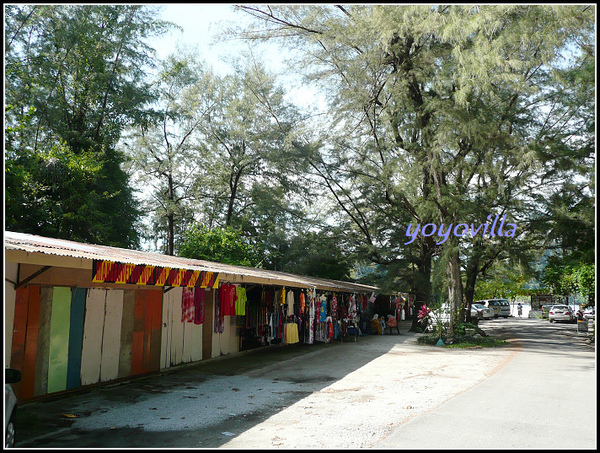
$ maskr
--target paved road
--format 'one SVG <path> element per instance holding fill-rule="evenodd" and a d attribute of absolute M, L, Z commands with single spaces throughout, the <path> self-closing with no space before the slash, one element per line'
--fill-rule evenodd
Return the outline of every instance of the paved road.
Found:
<path fill-rule="evenodd" d="M 486 380 L 437 407 L 433 410 L 404 424 L 375 446 L 382 448 L 481 448 L 574 449 L 597 447 L 596 428 L 596 373 L 595 352 L 579 340 L 575 325 L 554 325 L 542 320 L 510 319 L 503 323 L 494 325 L 496 331 L 508 337 L 516 337 L 521 349 L 512 360 Z"/>
<path fill-rule="evenodd" d="M 416 345 L 416 337 L 404 324 L 401 335 L 365 336 L 356 342 L 266 348 L 230 358 L 224 357 L 164 374 L 66 397 L 27 404 L 21 408 L 17 422 L 22 424 L 17 446 L 30 448 L 141 447 L 176 448 L 452 448 L 531 448 L 594 448 L 596 419 L 595 350 L 581 342 L 574 325 L 550 325 L 546 320 L 512 319 L 481 323 L 486 331 L 511 340 L 511 347 L 461 350 Z M 593 426 L 594 430 L 582 429 L 583 436 L 576 436 L 575 426 Z M 581 388 L 588 388 L 585 399 L 581 397 Z"/>

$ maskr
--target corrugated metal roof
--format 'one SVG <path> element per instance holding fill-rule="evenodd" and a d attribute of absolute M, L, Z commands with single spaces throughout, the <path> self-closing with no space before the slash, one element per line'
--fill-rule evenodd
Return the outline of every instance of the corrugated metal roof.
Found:
<path fill-rule="evenodd" d="M 156 266 L 183 269 L 197 271 L 206 271 L 235 276 L 280 282 L 287 282 L 289 286 L 306 287 L 315 287 L 319 289 L 337 289 L 341 291 L 360 292 L 375 292 L 380 291 L 377 287 L 348 282 L 301 276 L 287 273 L 248 267 L 229 265 L 215 262 L 185 258 L 106 246 L 81 243 L 67 240 L 50 238 L 28 234 L 5 231 L 4 246 L 6 250 L 17 250 L 29 253 L 52 255 L 82 259 L 111 261 L 129 264 Z"/>

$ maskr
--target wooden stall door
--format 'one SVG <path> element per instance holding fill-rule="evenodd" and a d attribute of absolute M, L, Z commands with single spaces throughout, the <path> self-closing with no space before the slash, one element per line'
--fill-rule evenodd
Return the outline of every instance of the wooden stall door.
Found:
<path fill-rule="evenodd" d="M 22 379 L 20 383 L 12 385 L 18 399 L 23 400 L 28 399 L 34 396 L 34 390 L 36 371 L 36 362 L 41 298 L 40 295 L 40 287 L 36 286 L 25 286 L 17 289 L 16 294 L 11 359 L 10 366 L 22 372 Z"/>
<path fill-rule="evenodd" d="M 132 346 L 131 369 L 131 374 L 136 375 L 160 370 L 162 310 L 162 304 L 163 292 L 156 290 L 137 290 L 136 295 L 134 314 L 134 326 Z"/>

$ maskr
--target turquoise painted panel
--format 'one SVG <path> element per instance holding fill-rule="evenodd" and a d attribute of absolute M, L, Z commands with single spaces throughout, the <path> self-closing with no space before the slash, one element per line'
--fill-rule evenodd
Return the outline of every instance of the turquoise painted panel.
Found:
<path fill-rule="evenodd" d="M 74 288 L 71 295 L 70 320 L 70 328 L 68 352 L 67 380 L 66 385 L 67 390 L 81 386 L 81 363 L 85 313 L 86 290 L 83 288 Z"/>

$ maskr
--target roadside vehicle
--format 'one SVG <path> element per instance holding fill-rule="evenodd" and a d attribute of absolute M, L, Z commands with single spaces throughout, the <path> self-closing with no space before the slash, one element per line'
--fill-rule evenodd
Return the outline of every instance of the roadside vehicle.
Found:
<path fill-rule="evenodd" d="M 480 319 L 491 319 L 495 317 L 494 311 L 493 310 L 482 305 L 481 304 L 473 303 L 471 306 L 471 317 L 475 316 L 474 312 L 478 314 L 476 316 Z"/>
<path fill-rule="evenodd" d="M 11 386 L 14 383 L 20 382 L 21 378 L 21 374 L 18 370 L 7 368 L 5 371 L 5 448 L 11 448 L 15 446 L 15 419 L 17 407 L 17 399 Z"/>
<path fill-rule="evenodd" d="M 484 300 L 476 301 L 475 303 L 483 306 L 487 308 L 492 309 L 494 313 L 494 317 L 497 318 L 500 314 L 501 305 L 500 304 L 499 299 L 486 299 Z"/>
<path fill-rule="evenodd" d="M 587 307 L 583 312 L 583 318 L 586 319 L 591 319 L 595 320 L 595 307 Z"/>
<path fill-rule="evenodd" d="M 575 318 L 574 312 L 571 308 L 566 305 L 553 305 L 549 310 L 548 318 L 550 323 L 560 321 L 569 322 L 573 322 Z"/>
<path fill-rule="evenodd" d="M 510 305 L 507 299 L 499 299 L 500 307 L 500 311 L 499 316 L 501 316 L 505 318 L 507 318 L 512 315 L 511 314 Z"/>

